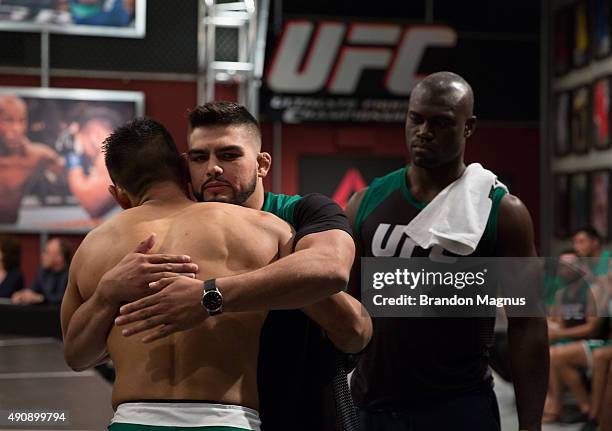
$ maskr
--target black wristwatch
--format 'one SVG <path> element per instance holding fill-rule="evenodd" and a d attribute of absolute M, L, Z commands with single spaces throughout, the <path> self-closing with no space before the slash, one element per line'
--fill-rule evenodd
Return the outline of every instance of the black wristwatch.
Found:
<path fill-rule="evenodd" d="M 223 302 L 223 297 L 220 292 L 216 286 L 216 279 L 209 279 L 204 282 L 203 297 L 202 295 L 201 303 L 203 307 L 208 313 L 211 316 L 219 314 L 222 312 Z"/>

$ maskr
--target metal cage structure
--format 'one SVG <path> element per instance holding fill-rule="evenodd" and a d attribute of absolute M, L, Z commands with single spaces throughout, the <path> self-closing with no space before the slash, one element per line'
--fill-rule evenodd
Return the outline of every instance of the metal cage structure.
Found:
<path fill-rule="evenodd" d="M 200 0 L 198 5 L 199 9 L 198 46 L 198 104 L 215 100 L 215 86 L 219 83 L 232 83 L 238 86 L 238 102 L 246 106 L 255 117 L 259 117 L 259 93 L 264 66 L 265 48 L 270 0 L 225 1 L 219 0 Z"/>

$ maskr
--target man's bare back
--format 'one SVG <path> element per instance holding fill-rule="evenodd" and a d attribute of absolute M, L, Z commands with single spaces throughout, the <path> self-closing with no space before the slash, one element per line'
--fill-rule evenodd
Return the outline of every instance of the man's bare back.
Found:
<path fill-rule="evenodd" d="M 83 241 L 72 262 L 69 282 L 62 309 L 63 329 L 67 327 L 74 311 L 92 296 L 102 275 L 115 265 L 143 239 L 153 232 L 157 234 L 155 253 L 186 254 L 199 266 L 198 279 L 203 280 L 250 271 L 264 266 L 290 251 L 293 232 L 288 225 L 274 216 L 232 205 L 216 203 L 197 204 L 181 200 L 172 204 L 151 201 L 126 211 L 92 231 Z M 260 329 L 265 317 L 265 312 L 227 313 L 207 318 L 193 329 L 183 331 L 149 344 L 142 343 L 140 336 L 125 337 L 117 327 L 112 327 L 107 339 L 107 348 L 117 373 L 113 395 L 113 408 L 125 401 L 170 399 L 185 400 L 210 400 L 227 404 L 235 404 L 258 409 L 256 371 Z M 126 292 L 121 302 L 127 302 L 140 297 L 133 292 Z"/>

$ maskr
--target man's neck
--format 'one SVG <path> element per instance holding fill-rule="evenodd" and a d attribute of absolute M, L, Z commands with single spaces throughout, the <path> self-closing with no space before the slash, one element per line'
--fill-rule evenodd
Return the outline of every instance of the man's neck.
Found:
<path fill-rule="evenodd" d="M 254 192 L 251 195 L 244 203 L 242 206 L 249 208 L 258 210 L 262 210 L 264 205 L 265 199 L 265 193 L 262 180 L 259 180 Z"/>
<path fill-rule="evenodd" d="M 410 165 L 407 174 L 407 178 L 410 191 L 418 201 L 431 201 L 436 195 L 450 184 L 462 176 L 466 168 L 463 159 L 457 163 L 452 165 L 433 169 L 420 167 L 414 165 Z"/>
<path fill-rule="evenodd" d="M 176 184 L 172 182 L 162 182 L 154 185 L 148 189 L 142 197 L 138 199 L 135 206 L 139 206 L 145 204 L 151 205 L 159 203 L 167 206 L 193 203 L 187 196 L 184 191 Z"/>

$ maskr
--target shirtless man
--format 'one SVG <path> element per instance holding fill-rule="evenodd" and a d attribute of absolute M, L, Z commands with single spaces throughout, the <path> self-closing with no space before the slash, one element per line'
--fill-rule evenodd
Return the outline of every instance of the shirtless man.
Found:
<path fill-rule="evenodd" d="M 284 431 L 290 423 L 292 431 L 335 431 L 337 422 L 348 418 L 352 409 L 341 400 L 341 393 L 349 391 L 336 385 L 332 388 L 332 377 L 341 384 L 345 370 L 338 364 L 342 356 L 335 352 L 356 353 L 364 349 L 370 339 L 372 330 L 370 318 L 358 301 L 340 290 L 346 287 L 355 249 L 346 217 L 338 205 L 323 195 L 290 196 L 265 192 L 263 180 L 269 171 L 272 157 L 262 149 L 262 136 L 258 121 L 242 106 L 230 102 L 216 101 L 197 106 L 189 115 L 189 150 L 187 159 L 193 189 L 198 200 L 224 202 L 270 212 L 290 223 L 296 231 L 294 253 L 256 271 L 217 279 L 217 285 L 224 298 L 224 305 L 238 311 L 250 311 L 275 301 L 278 309 L 268 314 L 261 335 L 258 379 L 261 417 L 264 431 Z M 166 285 L 162 292 L 120 307 L 122 316 L 115 323 L 120 326 L 139 322 L 129 334 L 135 335 L 161 322 L 176 330 L 185 329 L 201 315 L 200 301 L 202 286 L 196 279 L 178 277 L 159 281 L 160 287 Z M 160 258 L 144 249 L 139 253 L 131 253 L 101 279 L 102 284 L 143 283 L 142 279 L 155 272 L 155 264 L 151 260 Z M 149 332 L 142 340 L 147 342 L 165 335 Z M 161 306 L 161 311 L 153 315 L 153 307 Z"/>
<path fill-rule="evenodd" d="M 109 429 L 113 431 L 137 428 L 144 431 L 150 427 L 198 427 L 198 431 L 221 426 L 228 430 L 259 430 L 256 372 L 260 330 L 266 315 L 266 309 L 237 313 L 215 309 L 215 278 L 255 270 L 290 252 L 293 234 L 289 225 L 272 215 L 236 206 L 219 203 L 194 203 L 188 199 L 183 184 L 180 156 L 168 132 L 158 123 L 147 119 L 134 121 L 116 130 L 105 142 L 106 163 L 114 185 L 111 190 L 118 204 L 126 210 L 90 233 L 82 243 L 72 262 L 68 287 L 62 306 L 62 323 L 65 357 L 71 368 L 79 370 L 95 365 L 100 359 L 100 344 L 104 344 L 115 365 L 117 375 L 112 400 L 116 412 Z M 189 329 L 147 344 L 134 337 L 125 337 L 120 328 L 112 325 L 121 304 L 150 294 L 150 287 L 129 288 L 127 284 L 111 289 L 97 289 L 100 278 L 152 231 L 157 233 L 156 252 L 169 254 L 188 253 L 200 270 L 195 277 L 206 281 L 203 303 L 207 316 Z M 80 306 L 85 303 L 95 305 L 91 308 Z"/>
<path fill-rule="evenodd" d="M 63 166 L 63 161 L 57 153 L 46 145 L 31 142 L 26 135 L 28 120 L 27 108 L 25 102 L 19 97 L 12 95 L 0 95 L 0 224 L 13 224 L 17 222 L 19 209 L 29 182 L 36 173 L 50 166 L 60 172 Z"/>

